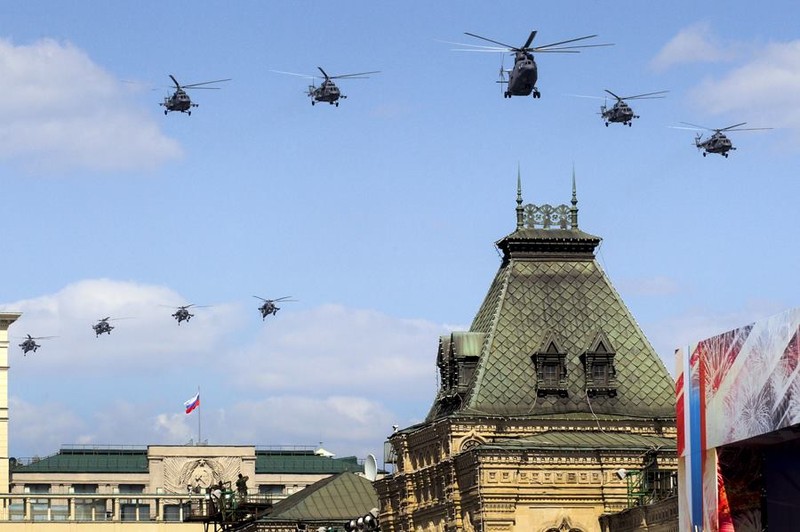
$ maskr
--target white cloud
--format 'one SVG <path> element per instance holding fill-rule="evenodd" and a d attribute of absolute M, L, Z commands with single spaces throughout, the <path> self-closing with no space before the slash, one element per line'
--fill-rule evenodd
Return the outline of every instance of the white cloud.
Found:
<path fill-rule="evenodd" d="M 692 63 L 704 63 L 726 61 L 736 56 L 736 50 L 732 45 L 721 43 L 711 30 L 708 24 L 697 24 L 682 30 L 665 45 L 651 62 L 651 66 L 655 69 L 661 71 L 683 64 Z"/>
<path fill-rule="evenodd" d="M 16 45 L 7 39 L 0 39 L 0 92 L 3 96 L 0 100 L 0 157 L 33 172 L 52 171 L 71 168 L 98 171 L 149 170 L 181 156 L 181 150 L 176 141 L 165 136 L 149 112 L 135 104 L 131 90 L 97 65 L 79 49 L 70 44 L 45 39 L 29 45 Z"/>
<path fill-rule="evenodd" d="M 176 364 L 209 361 L 222 336 L 234 329 L 244 312 L 235 305 L 219 304 L 196 310 L 189 324 L 178 325 L 170 316 L 176 306 L 188 304 L 181 295 L 165 287 L 105 279 L 81 281 L 67 286 L 54 294 L 2 305 L 5 310 L 20 311 L 24 314 L 11 328 L 12 338 L 22 338 L 27 334 L 34 336 L 56 336 L 56 338 L 38 342 L 44 346 L 33 357 L 47 359 L 35 370 L 39 375 L 96 373 L 108 375 L 162 361 L 166 354 Z M 98 319 L 109 317 L 114 330 L 110 334 L 97 337 L 91 327 Z M 12 353 L 16 346 L 12 342 Z"/>
<path fill-rule="evenodd" d="M 702 308 L 691 309 L 680 315 L 672 316 L 660 321 L 643 325 L 645 333 L 656 351 L 661 357 L 670 373 L 675 374 L 676 367 L 674 353 L 675 349 L 688 346 L 699 341 L 770 316 L 785 310 L 785 306 L 777 302 L 769 301 L 752 301 L 741 309 L 723 312 Z"/>
<path fill-rule="evenodd" d="M 735 68 L 719 78 L 706 80 L 692 90 L 690 95 L 699 107 L 712 114 L 723 114 L 740 117 L 742 121 L 748 121 L 748 127 L 775 127 L 800 129 L 800 104 L 796 96 L 800 90 L 800 40 L 783 43 L 773 43 L 756 50 L 749 62 Z"/>
<path fill-rule="evenodd" d="M 6 310 L 20 310 L 25 314 L 11 328 L 9 388 L 13 398 L 9 439 L 14 455 L 51 454 L 63 444 L 78 443 L 123 445 L 182 444 L 197 438 L 196 420 L 202 415 L 202 438 L 215 443 L 266 445 L 315 445 L 321 442 L 336 454 L 382 454 L 382 445 L 393 424 L 408 426 L 425 416 L 435 394 L 437 381 L 435 362 L 439 335 L 449 332 L 448 326 L 415 319 L 394 318 L 376 311 L 328 305 L 295 312 L 288 307 L 263 322 L 250 304 L 245 310 L 233 302 L 196 310 L 190 323 L 178 326 L 165 305 L 186 304 L 179 294 L 165 287 L 102 279 L 79 281 L 53 294 L 1 306 Z M 29 332 L 36 336 L 56 334 L 37 353 L 23 357 L 14 340 Z M 119 322 L 111 334 L 96 338 L 89 325 L 105 315 L 133 318 Z M 182 412 L 181 405 L 201 380 L 205 383 L 201 395 L 201 411 L 188 416 Z M 250 335 L 240 326 L 244 323 L 257 324 L 258 331 Z M 46 412 L 57 412 L 64 422 L 54 423 Z"/>
<path fill-rule="evenodd" d="M 449 332 L 446 327 L 421 320 L 406 320 L 394 318 L 373 310 L 355 310 L 336 305 L 325 305 L 306 312 L 282 315 L 280 323 L 267 323 L 253 345 L 233 357 L 237 384 L 262 390 L 267 393 L 283 393 L 301 390 L 311 396 L 318 396 L 317 390 L 328 392 L 333 388 L 343 394 L 352 390 L 381 388 L 383 394 L 397 395 L 420 393 L 432 395 L 435 391 L 436 377 L 434 364 L 439 335 Z"/>

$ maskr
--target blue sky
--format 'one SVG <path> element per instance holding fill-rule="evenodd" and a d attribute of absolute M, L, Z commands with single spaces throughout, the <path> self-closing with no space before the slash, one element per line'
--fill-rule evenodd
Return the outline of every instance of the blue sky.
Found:
<path fill-rule="evenodd" d="M 597 257 L 671 372 L 673 348 L 797 305 L 800 292 L 795 277 L 800 117 L 800 36 L 791 23 L 800 13 L 796 2 L 715 4 L 691 2 L 437 2 L 82 2 L 34 1 L 6 5 L 0 25 L 0 163 L 4 258 L 0 265 L 0 308 L 25 313 L 10 331 L 10 455 L 46 455 L 69 443 L 116 444 L 183 443 L 197 436 L 197 418 L 182 413 L 182 403 L 201 388 L 202 437 L 212 443 L 322 445 L 339 455 L 379 455 L 392 424 L 406 426 L 423 420 L 436 390 L 435 358 L 439 334 L 468 327 L 500 263 L 493 243 L 513 230 L 517 169 L 521 174 L 526 203 L 568 203 L 575 169 L 582 229 L 604 238 Z M 590 34 L 615 45 L 568 55 L 538 54 L 540 98 L 503 98 L 496 82 L 501 55 L 458 53 L 448 41 L 481 45 L 464 31 L 520 46 L 535 28 L 535 46 Z M 340 81 L 347 98 L 340 106 L 310 105 L 304 79 L 271 72 L 275 70 L 314 74 L 319 65 L 332 75 L 380 70 L 368 79 Z M 736 150 L 729 158 L 701 156 L 681 121 L 721 128 L 741 122 L 775 130 L 731 134 Z M 668 90 L 666 99 L 635 102 L 635 125 L 605 127 L 597 114 L 601 103 L 605 88 L 622 95 Z M 164 114 L 158 104 L 170 91 L 169 73 L 185 84 L 232 77 L 216 91 L 193 91 L 193 115 Z M 262 322 L 253 296 L 295 298 L 276 315 Z M 96 339 L 89 325 L 103 316 L 122 317 L 112 335 Z M 38 352 L 24 357 L 16 345 L 25 334 L 51 337 Z M 201 304 L 190 324 L 176 325 L 167 306 Z"/>

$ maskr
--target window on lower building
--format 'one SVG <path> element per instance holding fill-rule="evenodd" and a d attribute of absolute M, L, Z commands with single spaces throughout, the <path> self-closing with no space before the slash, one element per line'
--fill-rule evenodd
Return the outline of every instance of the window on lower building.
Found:
<path fill-rule="evenodd" d="M 285 485 L 277 484 L 262 484 L 258 486 L 259 494 L 260 495 L 265 498 L 270 499 L 279 499 L 284 497 L 285 493 Z"/>

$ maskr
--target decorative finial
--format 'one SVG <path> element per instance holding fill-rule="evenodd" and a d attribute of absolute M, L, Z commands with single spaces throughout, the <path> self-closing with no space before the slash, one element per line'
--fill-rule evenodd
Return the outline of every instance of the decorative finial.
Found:
<path fill-rule="evenodd" d="M 573 163 L 572 182 L 572 198 L 571 202 L 572 206 L 570 209 L 570 221 L 571 229 L 576 230 L 578 229 L 578 209 L 577 205 L 578 203 L 576 190 L 576 186 L 575 169 Z"/>
<path fill-rule="evenodd" d="M 517 194 L 517 198 L 516 203 L 517 203 L 516 212 L 516 218 L 517 222 L 516 226 L 518 230 L 523 228 L 523 210 L 522 203 L 523 203 L 521 187 L 521 175 L 519 163 L 518 164 Z"/>

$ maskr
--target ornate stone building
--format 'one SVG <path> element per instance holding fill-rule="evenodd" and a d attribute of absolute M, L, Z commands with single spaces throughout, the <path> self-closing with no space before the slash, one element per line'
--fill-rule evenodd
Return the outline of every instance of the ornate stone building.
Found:
<path fill-rule="evenodd" d="M 425 422 L 397 431 L 388 441 L 396 457 L 394 473 L 375 483 L 381 502 L 381 525 L 383 532 L 452 531 L 600 532 L 599 517 L 673 491 L 675 463 L 675 383 L 593 255 L 601 239 L 579 229 L 574 177 L 571 205 L 524 205 L 518 182 L 515 230 L 497 243 L 503 261 L 469 330 L 440 337 L 436 362 L 440 376 L 439 388 Z"/>

